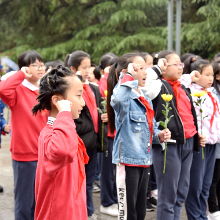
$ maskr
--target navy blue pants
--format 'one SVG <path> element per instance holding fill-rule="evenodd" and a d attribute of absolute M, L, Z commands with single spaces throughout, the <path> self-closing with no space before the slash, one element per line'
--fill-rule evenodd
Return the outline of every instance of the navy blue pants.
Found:
<path fill-rule="evenodd" d="M 186 199 L 189 187 L 190 175 L 190 170 L 192 162 L 193 154 L 193 149 L 194 139 L 193 137 L 186 140 L 186 144 L 182 145 L 172 144 L 168 144 L 167 149 L 166 162 L 166 166 L 165 173 L 163 173 L 164 161 L 164 151 L 162 151 L 161 145 L 153 145 L 153 162 L 156 174 L 156 178 L 158 190 L 157 212 L 156 219 L 159 220 L 163 219 L 168 220 L 179 220 L 181 216 L 181 212 L 182 204 Z"/>
<path fill-rule="evenodd" d="M 196 152 L 193 152 L 193 160 L 191 169 L 190 174 L 190 184 L 189 191 L 185 204 L 188 220 L 207 220 L 206 212 L 207 208 L 207 202 L 209 195 L 209 191 L 212 181 L 215 162 L 215 157 L 216 145 L 214 145 L 206 144 L 206 145 L 204 149 L 204 159 L 202 159 L 202 147 L 200 147 L 200 153 Z"/>
<path fill-rule="evenodd" d="M 107 158 L 106 155 L 104 153 L 100 154 L 101 158 L 101 176 L 100 181 L 101 193 L 100 191 L 101 197 L 101 205 L 104 205 L 102 206 L 107 207 L 118 202 L 117 199 L 116 181 L 115 170 L 115 165 L 112 164 L 112 156 L 113 144 L 113 140 L 112 138 L 108 138 L 108 154 Z"/>
<path fill-rule="evenodd" d="M 12 160 L 13 169 L 14 173 L 14 198 L 15 202 L 14 206 L 15 216 L 15 220 L 34 220 L 35 204 L 35 179 L 36 173 L 37 161 L 27 161 L 29 162 L 18 161 Z"/>
<path fill-rule="evenodd" d="M 92 215 L 94 212 L 93 200 L 92 198 L 93 194 L 92 191 L 93 187 L 93 183 L 95 179 L 96 170 L 97 164 L 97 149 L 93 149 L 91 150 L 87 150 L 87 153 L 90 159 L 89 160 L 88 164 L 85 165 L 86 179 L 86 184 L 87 202 L 87 208 L 88 216 Z"/>

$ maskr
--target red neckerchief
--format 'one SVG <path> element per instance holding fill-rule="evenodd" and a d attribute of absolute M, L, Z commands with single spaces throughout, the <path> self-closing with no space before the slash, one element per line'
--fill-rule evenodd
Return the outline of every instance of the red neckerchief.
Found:
<path fill-rule="evenodd" d="M 89 159 L 89 155 L 88 157 L 85 146 L 83 142 L 79 136 L 77 134 L 78 140 L 78 149 L 77 154 L 78 158 L 79 172 L 79 185 L 77 194 L 76 198 L 76 200 L 81 190 L 82 185 L 85 178 L 85 164 L 88 164 Z"/>
<path fill-rule="evenodd" d="M 169 82 L 174 92 L 175 97 L 177 106 L 177 110 L 178 108 L 179 110 L 178 101 L 180 95 L 178 87 L 180 86 L 180 81 L 176 80 L 177 81 L 172 81 L 165 79 L 168 83 Z"/>
<path fill-rule="evenodd" d="M 216 100 L 215 99 L 212 95 L 211 92 L 206 91 L 207 90 L 201 89 L 207 92 L 205 93 L 207 93 L 209 97 L 210 97 L 213 104 L 214 109 L 213 114 L 212 113 L 210 124 L 212 129 L 212 125 L 214 120 L 214 116 L 218 108 L 218 112 L 219 110 L 218 105 Z"/>
<path fill-rule="evenodd" d="M 153 133 L 153 124 L 154 112 L 152 108 L 151 107 L 150 103 L 142 96 L 140 96 L 139 99 L 145 107 L 146 109 L 147 120 L 149 125 L 149 127 L 151 134 L 150 140 L 150 144 L 152 143 Z M 148 153 L 150 153 L 150 145 L 149 148 Z"/>
<path fill-rule="evenodd" d="M 95 132 L 98 133 L 98 113 L 97 106 L 96 102 L 95 97 L 93 94 L 93 92 L 89 85 L 90 84 L 83 84 L 83 98 L 88 108 L 93 121 Z"/>
<path fill-rule="evenodd" d="M 44 116 L 49 112 L 47 111 L 49 110 L 45 109 L 40 111 L 42 116 Z M 36 90 L 32 91 L 34 94 L 38 96 L 39 94 L 39 90 Z"/>

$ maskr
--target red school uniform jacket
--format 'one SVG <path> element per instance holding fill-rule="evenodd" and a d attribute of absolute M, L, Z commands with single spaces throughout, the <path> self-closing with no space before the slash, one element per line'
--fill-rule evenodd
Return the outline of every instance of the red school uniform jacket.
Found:
<path fill-rule="evenodd" d="M 40 132 L 46 124 L 48 115 L 44 115 L 38 113 L 36 117 L 32 114 L 31 109 L 38 103 L 36 99 L 37 93 L 33 91 L 39 89 L 25 79 L 25 74 L 21 71 L 19 71 L 13 75 L 9 77 L 4 81 L 1 81 L 0 86 L 0 96 L 3 102 L 9 106 L 11 113 L 11 120 L 12 134 L 11 139 L 10 150 L 12 154 L 12 159 L 19 161 L 38 161 L 38 145 L 37 143 Z"/>
<path fill-rule="evenodd" d="M 39 148 L 39 159 L 36 173 L 35 192 L 36 203 L 35 214 L 35 220 L 87 220 L 86 191 L 86 183 L 84 178 L 84 180 L 77 198 L 76 198 L 78 191 L 79 170 L 77 153 L 78 149 L 78 139 L 74 122 L 71 117 L 71 112 L 63 111 L 58 114 L 56 119 L 49 117 L 48 123 L 52 124 L 45 127 L 42 131 L 38 140 Z"/>

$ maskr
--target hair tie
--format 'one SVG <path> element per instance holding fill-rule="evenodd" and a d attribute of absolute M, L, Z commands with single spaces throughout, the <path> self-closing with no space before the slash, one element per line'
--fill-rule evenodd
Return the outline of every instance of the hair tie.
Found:
<path fill-rule="evenodd" d="M 190 64 L 195 62 L 196 61 L 196 57 L 192 57 L 190 60 Z"/>

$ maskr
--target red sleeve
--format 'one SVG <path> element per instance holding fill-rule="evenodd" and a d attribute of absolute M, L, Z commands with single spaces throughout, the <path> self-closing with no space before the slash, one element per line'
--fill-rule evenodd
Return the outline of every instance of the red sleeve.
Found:
<path fill-rule="evenodd" d="M 1 81 L 0 86 L 0 96 L 3 102 L 10 107 L 12 107 L 15 105 L 16 101 L 16 89 L 23 81 L 26 78 L 24 73 L 21 70 L 19 71 L 13 75 L 9 77 L 4 81 Z"/>
<path fill-rule="evenodd" d="M 131 77 L 131 75 L 127 73 L 128 74 L 125 74 L 121 80 L 120 85 L 128 81 L 133 81 L 134 79 L 132 75 Z"/>
<path fill-rule="evenodd" d="M 73 162 L 73 159 L 76 155 L 78 150 L 78 139 L 77 135 L 74 121 L 73 121 L 71 113 L 67 111 L 63 111 L 58 114 L 53 124 L 53 133 L 51 133 L 44 137 L 45 155 L 47 159 L 46 161 L 45 159 L 45 167 L 48 174 L 52 175 L 64 168 L 68 164 Z"/>
<path fill-rule="evenodd" d="M 100 93 L 102 97 L 106 97 L 105 93 L 103 92 L 107 90 L 107 78 L 109 73 L 105 73 L 104 76 L 105 77 L 102 77 L 100 81 L 97 82 L 98 85 L 100 90 Z"/>

